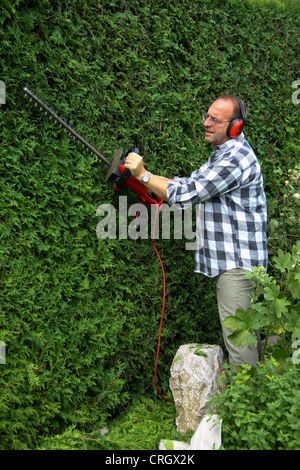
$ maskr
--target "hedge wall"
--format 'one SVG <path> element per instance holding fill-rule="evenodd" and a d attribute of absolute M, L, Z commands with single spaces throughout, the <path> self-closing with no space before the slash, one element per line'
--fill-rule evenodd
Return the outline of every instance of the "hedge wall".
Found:
<path fill-rule="evenodd" d="M 107 168 L 81 149 L 72 139 L 25 100 L 22 91 L 26 83 L 78 129 L 110 159 L 116 148 L 138 146 L 149 170 L 167 176 L 186 175 L 206 161 L 211 150 L 203 140 L 202 114 L 220 93 L 236 93 L 244 99 L 249 109 L 247 136 L 257 153 L 263 169 L 272 225 L 270 249 L 289 245 L 296 232 L 292 204 L 288 203 L 290 223 L 282 223 L 285 181 L 299 159 L 299 107 L 292 101 L 293 83 L 299 78 L 299 2 L 279 2 L 199 0 L 126 0 L 13 1 L 5 0 L 0 7 L 1 80 L 6 83 L 6 104 L 1 106 L 0 135 L 1 206 L 1 293 L 0 338 L 6 345 L 6 364 L 0 364 L 0 432 L 2 449 L 34 449 L 42 436 L 61 431 L 70 425 L 88 429 L 95 424 L 104 425 L 134 394 L 154 394 L 154 367 L 162 303 L 162 278 L 160 265 L 149 240 L 100 240 L 96 235 L 96 208 L 105 202 L 118 206 L 118 196 L 105 181 Z M 185 240 L 158 240 L 156 244 L 165 266 L 167 292 L 159 365 L 158 383 L 162 393 L 168 394 L 169 367 L 177 349 L 182 342 L 211 342 L 222 344 L 215 298 L 214 281 L 193 274 L 193 252 L 185 250 Z M 138 202 L 135 195 L 124 192 L 130 204 Z"/>

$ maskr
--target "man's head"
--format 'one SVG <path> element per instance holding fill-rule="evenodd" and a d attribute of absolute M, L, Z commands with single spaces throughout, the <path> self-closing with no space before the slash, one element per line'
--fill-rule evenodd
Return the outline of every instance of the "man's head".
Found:
<path fill-rule="evenodd" d="M 233 119 L 243 118 L 239 100 L 235 96 L 229 95 L 222 95 L 211 105 L 208 111 L 204 122 L 205 132 L 205 140 L 213 145 L 214 147 L 224 143 L 230 139 L 227 133 L 228 126 Z"/>

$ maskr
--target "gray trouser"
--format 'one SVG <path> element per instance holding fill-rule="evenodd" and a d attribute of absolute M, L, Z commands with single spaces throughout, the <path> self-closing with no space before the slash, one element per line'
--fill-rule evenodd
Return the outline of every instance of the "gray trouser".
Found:
<path fill-rule="evenodd" d="M 233 342 L 227 338 L 233 331 L 223 326 L 222 323 L 227 316 L 234 316 L 237 309 L 242 309 L 246 311 L 250 305 L 250 294 L 256 285 L 244 276 L 245 270 L 241 269 L 233 269 L 223 273 L 216 278 L 216 286 L 219 315 L 221 323 L 224 342 L 229 354 L 229 363 L 234 366 L 240 364 L 256 365 L 259 360 L 259 356 L 261 349 L 261 343 L 259 333 L 255 332 L 258 339 L 258 342 L 257 346 L 251 345 L 246 349 L 242 346 L 235 348 Z"/>

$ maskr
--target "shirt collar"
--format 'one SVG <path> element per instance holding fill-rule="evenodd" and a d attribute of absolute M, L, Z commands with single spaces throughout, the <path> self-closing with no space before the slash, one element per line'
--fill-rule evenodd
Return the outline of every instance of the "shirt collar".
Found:
<path fill-rule="evenodd" d="M 215 147 L 215 149 L 220 149 L 222 153 L 226 151 L 235 145 L 236 141 L 239 142 L 241 142 L 244 138 L 244 133 L 242 132 L 237 138 L 231 139 L 220 145 Z"/>
<path fill-rule="evenodd" d="M 242 142 L 240 141 L 244 140 L 244 133 L 242 132 L 237 138 L 231 139 L 222 144 L 216 146 L 212 155 L 213 159 L 217 158 L 220 154 L 222 154 L 226 152 L 235 146 L 236 142 Z"/>

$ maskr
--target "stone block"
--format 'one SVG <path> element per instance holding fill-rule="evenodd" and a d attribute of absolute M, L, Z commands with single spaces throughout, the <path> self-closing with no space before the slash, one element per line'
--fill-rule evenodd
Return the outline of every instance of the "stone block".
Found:
<path fill-rule="evenodd" d="M 220 346 L 205 344 L 188 344 L 180 346 L 176 354 L 170 369 L 170 378 L 169 383 L 173 396 L 176 408 L 176 425 L 179 432 L 184 433 L 190 430 L 196 431 L 208 409 L 208 402 L 213 395 L 221 393 L 225 390 L 225 383 L 220 381 L 221 377 L 224 376 L 223 359 L 223 352 Z"/>

